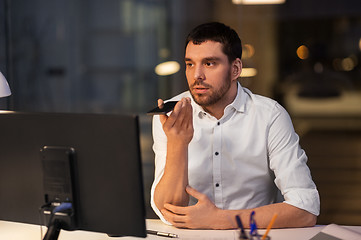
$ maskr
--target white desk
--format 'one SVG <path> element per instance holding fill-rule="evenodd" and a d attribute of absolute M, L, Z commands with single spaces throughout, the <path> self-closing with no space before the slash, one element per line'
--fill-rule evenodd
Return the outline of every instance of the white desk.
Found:
<path fill-rule="evenodd" d="M 194 230 L 178 229 L 164 224 L 159 220 L 147 220 L 147 229 L 173 233 L 178 234 L 179 239 L 198 239 L 217 240 L 238 239 L 238 231 L 234 230 Z M 40 227 L 36 225 L 16 223 L 12 222 L 0 221 L 0 240 L 16 240 L 20 239 L 35 240 L 40 240 Z M 271 230 L 269 236 L 271 236 L 272 240 L 308 240 L 322 230 L 325 226 L 316 226 L 318 227 L 304 228 L 282 229 L 275 229 Z M 113 238 L 109 237 L 105 234 L 82 231 L 66 231 L 62 230 L 60 233 L 59 240 L 111 240 L 109 239 L 118 240 L 127 240 L 138 239 L 140 238 L 131 237 Z M 347 228 L 360 233 L 361 235 L 361 226 L 345 226 Z M 168 238 L 149 235 L 146 239 L 162 239 L 164 240 Z M 264 233 L 264 230 L 259 230 L 260 233 Z"/>

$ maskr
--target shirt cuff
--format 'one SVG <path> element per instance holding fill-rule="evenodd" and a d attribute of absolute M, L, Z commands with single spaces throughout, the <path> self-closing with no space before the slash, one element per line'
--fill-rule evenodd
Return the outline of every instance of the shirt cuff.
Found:
<path fill-rule="evenodd" d="M 304 210 L 313 214 L 317 217 L 320 213 L 320 201 L 319 194 L 317 190 L 318 189 L 298 189 L 296 190 L 287 192 L 284 196 L 285 200 L 284 202 L 291 205 Z"/>

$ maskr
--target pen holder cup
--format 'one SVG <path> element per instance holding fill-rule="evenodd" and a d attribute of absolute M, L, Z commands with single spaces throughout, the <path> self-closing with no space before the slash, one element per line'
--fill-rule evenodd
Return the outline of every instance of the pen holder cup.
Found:
<path fill-rule="evenodd" d="M 241 237 L 238 239 L 243 240 L 261 240 L 263 236 L 264 235 L 257 234 L 259 235 L 253 235 L 248 238 L 243 238 Z M 271 240 L 271 237 L 270 236 L 266 236 L 264 239 L 265 240 Z"/>
<path fill-rule="evenodd" d="M 251 235 L 250 240 L 259 240 L 263 239 L 262 237 L 264 236 L 259 234 L 258 234 L 254 236 L 252 236 Z M 264 238 L 264 240 L 271 240 L 271 237 L 269 236 L 267 236 Z"/>

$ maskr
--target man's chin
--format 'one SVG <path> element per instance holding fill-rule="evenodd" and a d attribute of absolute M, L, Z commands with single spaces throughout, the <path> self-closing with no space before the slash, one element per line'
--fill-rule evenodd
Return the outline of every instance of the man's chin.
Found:
<path fill-rule="evenodd" d="M 196 94 L 192 95 L 193 97 L 193 99 L 198 105 L 203 106 L 208 106 L 209 104 L 209 97 L 203 94 Z"/>

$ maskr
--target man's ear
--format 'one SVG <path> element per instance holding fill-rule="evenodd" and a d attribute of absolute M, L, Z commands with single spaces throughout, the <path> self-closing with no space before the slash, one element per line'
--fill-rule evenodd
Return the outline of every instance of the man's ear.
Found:
<path fill-rule="evenodd" d="M 237 58 L 233 61 L 232 66 L 232 70 L 231 77 L 232 75 L 232 80 L 237 80 L 240 75 L 242 71 L 242 61 L 238 58 Z"/>

